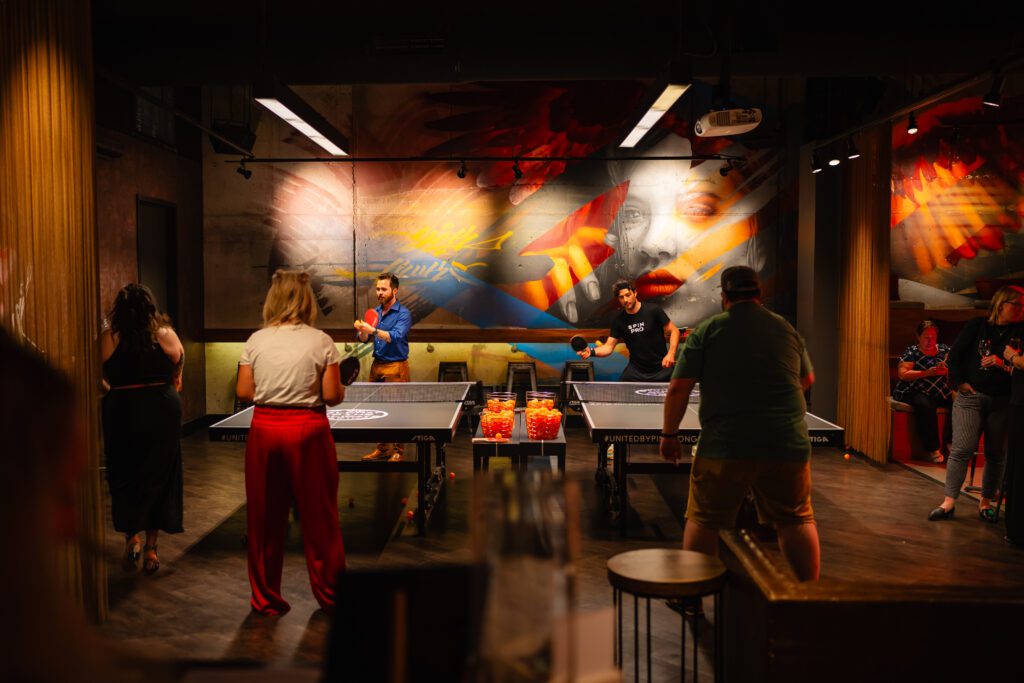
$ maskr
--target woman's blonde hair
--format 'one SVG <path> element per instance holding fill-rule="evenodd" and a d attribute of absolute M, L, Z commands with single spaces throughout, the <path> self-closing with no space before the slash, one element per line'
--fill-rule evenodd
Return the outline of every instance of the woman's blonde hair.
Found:
<path fill-rule="evenodd" d="M 312 326 L 316 321 L 318 310 L 315 296 L 310 285 L 310 276 L 303 271 L 278 269 L 274 274 L 263 308 L 263 317 L 264 327 L 276 325 L 302 323 Z"/>
<path fill-rule="evenodd" d="M 1008 301 L 1015 301 L 1024 303 L 1024 288 L 1008 285 L 1000 288 L 994 295 L 991 301 L 989 311 L 988 318 L 989 323 L 996 324 L 1001 306 Z"/>

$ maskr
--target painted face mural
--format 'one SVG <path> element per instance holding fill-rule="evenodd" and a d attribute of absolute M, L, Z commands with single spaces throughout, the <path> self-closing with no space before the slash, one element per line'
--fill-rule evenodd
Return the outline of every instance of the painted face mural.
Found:
<path fill-rule="evenodd" d="M 619 309 L 610 285 L 621 277 L 636 281 L 639 299 L 661 303 L 677 325 L 692 325 L 719 309 L 718 275 L 725 266 L 744 264 L 759 270 L 770 293 L 777 268 L 772 250 L 783 215 L 777 203 L 779 158 L 775 152 L 749 150 L 724 138 L 701 139 L 693 149 L 687 121 L 671 121 L 637 152 L 647 158 L 721 154 L 743 158 L 744 164 L 727 168 L 722 160 L 659 159 L 611 160 L 621 128 L 644 89 L 640 83 L 462 86 L 441 96 L 409 86 L 371 86 L 359 97 L 321 92 L 305 93 L 325 109 L 357 107 L 362 156 L 450 156 L 454 162 L 261 165 L 247 184 L 223 163 L 209 174 L 206 211 L 207 327 L 243 327 L 258 323 L 259 293 L 265 291 L 265 277 L 277 267 L 304 267 L 312 273 L 325 327 L 347 327 L 354 311 L 376 304 L 373 288 L 377 273 L 390 270 L 401 278 L 402 303 L 410 309 L 417 326 L 548 329 L 606 326 Z M 258 128 L 258 155 L 299 156 L 305 151 L 301 137 L 266 116 Z M 469 162 L 463 179 L 455 174 L 462 156 L 522 157 L 518 179 L 509 161 Z M 530 157 L 573 157 L 578 161 L 528 161 Z"/>
<path fill-rule="evenodd" d="M 768 260 L 759 235 L 758 213 L 777 193 L 776 169 L 765 166 L 765 159 L 732 143 L 722 152 L 744 158 L 745 164 L 734 168 L 721 161 L 655 160 L 612 164 L 610 173 L 628 184 L 628 192 L 618 214 L 610 242 L 616 249 L 615 264 L 620 276 L 635 280 L 639 299 L 659 302 L 677 325 L 692 325 L 719 310 L 720 290 L 717 274 L 724 268 L 734 265 L 747 265 L 761 272 Z M 648 156 L 692 156 L 690 140 L 671 133 L 648 149 Z"/>

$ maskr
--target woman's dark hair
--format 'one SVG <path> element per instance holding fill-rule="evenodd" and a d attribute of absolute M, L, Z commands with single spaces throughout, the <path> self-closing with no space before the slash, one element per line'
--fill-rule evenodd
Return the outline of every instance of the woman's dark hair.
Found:
<path fill-rule="evenodd" d="M 931 328 L 935 328 L 938 333 L 939 327 L 934 321 L 928 320 L 924 320 L 919 323 L 916 329 L 916 336 L 920 337 L 920 336 L 926 329 Z"/>
<path fill-rule="evenodd" d="M 137 283 L 130 283 L 119 291 L 108 316 L 112 332 L 118 335 L 118 342 L 131 350 L 139 349 L 153 344 L 156 339 L 156 334 L 160 327 L 171 325 L 169 318 L 158 310 L 154 296 L 147 286 Z"/>

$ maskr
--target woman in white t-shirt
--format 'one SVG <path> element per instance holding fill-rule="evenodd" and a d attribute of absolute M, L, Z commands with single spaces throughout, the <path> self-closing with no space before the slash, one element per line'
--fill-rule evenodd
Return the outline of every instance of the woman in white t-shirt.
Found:
<path fill-rule="evenodd" d="M 245 460 L 248 537 L 248 558 L 252 609 L 264 614 L 282 614 L 291 608 L 281 595 L 282 564 L 290 504 L 293 498 L 297 504 L 312 592 L 320 605 L 328 614 L 334 609 L 336 576 L 346 566 L 337 505 L 338 479 L 336 452 L 324 406 L 340 403 L 345 396 L 339 373 L 339 354 L 330 337 L 312 326 L 317 316 L 317 303 L 306 272 L 279 270 L 274 274 L 263 310 L 264 327 L 249 337 L 240 361 L 236 392 L 239 399 L 256 403 L 247 442 Z"/>

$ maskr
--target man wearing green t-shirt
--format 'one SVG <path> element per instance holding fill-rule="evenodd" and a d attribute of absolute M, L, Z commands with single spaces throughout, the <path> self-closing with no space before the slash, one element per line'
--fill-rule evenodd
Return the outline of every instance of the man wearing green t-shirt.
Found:
<path fill-rule="evenodd" d="M 744 498 L 752 490 L 760 521 L 776 525 L 781 549 L 800 581 L 818 579 L 820 560 L 818 535 L 810 502 L 810 443 L 804 418 L 806 407 L 804 393 L 813 382 L 813 371 L 802 338 L 786 320 L 761 306 L 758 273 L 745 266 L 732 266 L 721 273 L 723 313 L 707 318 L 690 334 L 677 363 L 665 401 L 661 454 L 666 461 L 678 462 L 682 448 L 676 436 L 695 382 L 701 385 L 700 417 L 701 431 L 692 467 L 682 548 L 717 556 L 718 531 L 733 527 Z"/>

